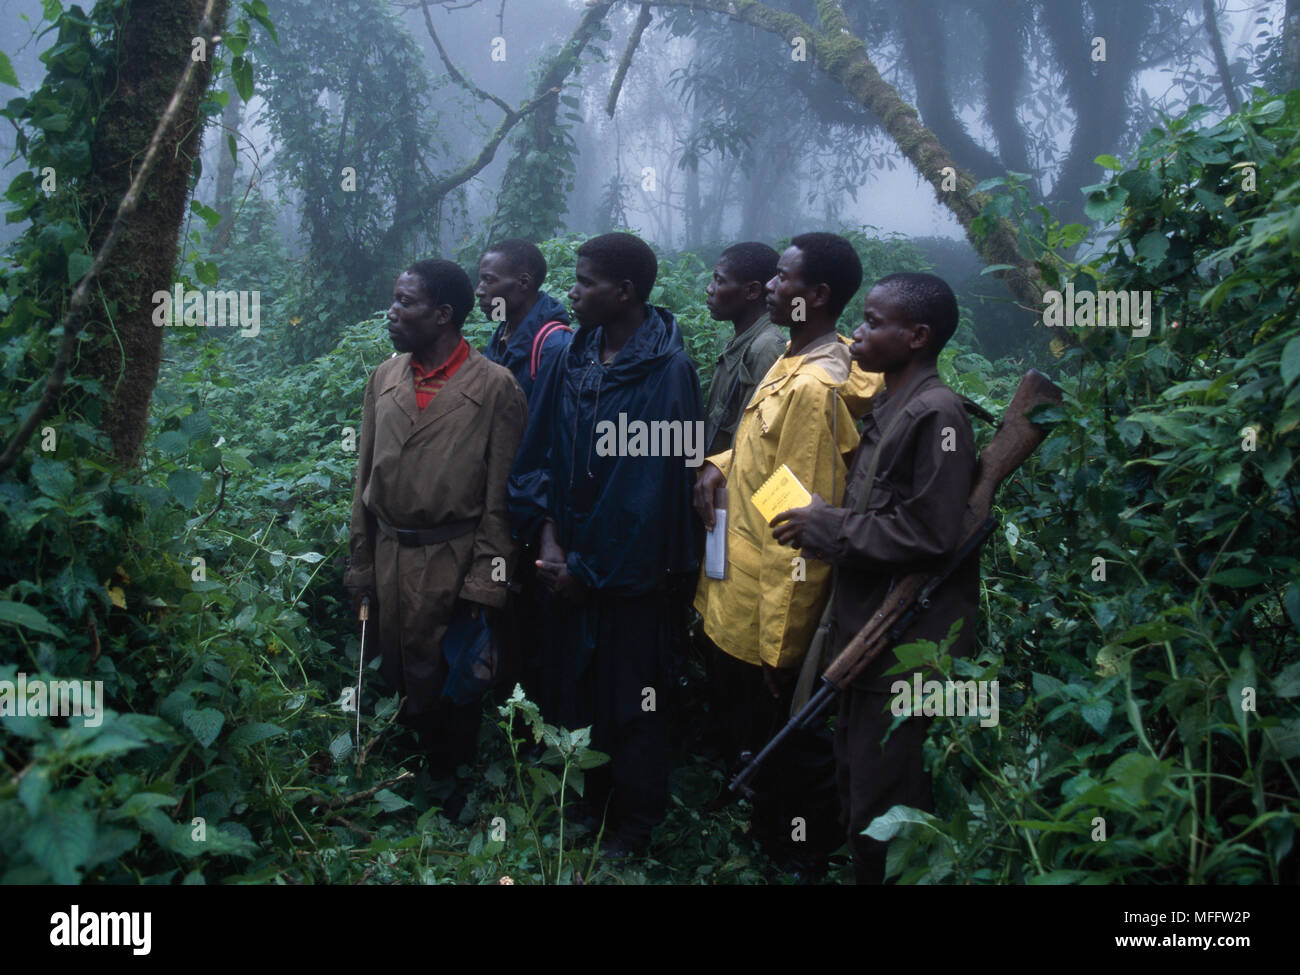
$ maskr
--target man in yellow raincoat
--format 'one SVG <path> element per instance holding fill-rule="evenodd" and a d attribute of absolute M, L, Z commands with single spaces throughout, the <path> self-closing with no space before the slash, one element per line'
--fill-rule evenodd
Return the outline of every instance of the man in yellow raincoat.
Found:
<path fill-rule="evenodd" d="M 861 285 L 862 265 L 849 242 L 833 233 L 811 233 L 795 237 L 766 288 L 772 321 L 790 330 L 791 342 L 757 387 L 740 420 L 732 450 L 710 457 L 696 480 L 694 502 L 707 529 L 715 528 L 715 490 L 724 484 L 728 490 L 725 578 L 717 580 L 702 573 L 695 600 L 705 634 L 715 647 L 713 705 L 731 761 L 759 748 L 786 720 L 798 673 L 830 590 L 830 567 L 777 543 L 751 496 L 784 464 L 809 492 L 839 499 L 843 494 L 848 458 L 859 440 L 856 424 L 883 385 L 883 377 L 854 367 L 848 351 L 849 341 L 835 333 L 836 320 Z M 830 738 L 824 733 L 806 733 L 791 740 L 755 780 L 754 827 L 761 844 L 783 868 L 814 876 L 824 869 L 825 858 L 841 841 Z"/>

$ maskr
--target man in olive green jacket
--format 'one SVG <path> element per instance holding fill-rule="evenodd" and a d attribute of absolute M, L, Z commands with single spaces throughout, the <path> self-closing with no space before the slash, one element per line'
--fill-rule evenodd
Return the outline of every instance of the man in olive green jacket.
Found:
<path fill-rule="evenodd" d="M 464 341 L 459 330 L 474 301 L 473 288 L 463 270 L 449 261 L 420 261 L 398 278 L 388 316 L 390 337 L 399 354 L 379 365 L 366 386 L 351 526 L 350 567 L 344 579 L 356 605 L 369 594 L 385 680 L 406 698 L 401 719 L 419 731 L 436 774 L 444 776 L 472 757 L 480 703 L 457 709 L 439 701 L 447 675 L 441 644 L 459 601 L 467 601 L 471 615 L 505 605 L 507 583 L 515 554 L 506 505 L 507 477 L 526 424 L 526 401 L 511 372 L 485 359 Z"/>
<path fill-rule="evenodd" d="M 706 304 L 713 320 L 733 322 L 733 334 L 717 361 L 710 385 L 705 412 L 705 433 L 706 455 L 713 455 L 730 449 L 740 418 L 754 391 L 772 365 L 786 350 L 787 337 L 768 314 L 765 285 L 775 274 L 779 256 L 768 244 L 745 242 L 730 246 L 720 255 L 706 290 Z"/>

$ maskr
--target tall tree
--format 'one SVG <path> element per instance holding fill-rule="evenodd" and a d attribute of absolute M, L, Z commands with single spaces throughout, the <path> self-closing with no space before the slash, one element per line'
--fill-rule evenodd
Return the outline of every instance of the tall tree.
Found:
<path fill-rule="evenodd" d="M 62 166 L 63 190 L 48 206 L 20 191 L 10 196 L 34 222 L 26 235 L 44 245 L 46 235 L 82 238 L 81 251 L 69 251 L 58 265 L 77 285 L 70 298 L 49 293 L 48 283 L 6 279 L 6 291 L 46 294 L 62 309 L 61 340 L 42 392 L 0 458 L 0 470 L 11 466 L 39 418 L 54 406 L 69 371 L 101 390 L 103 400 L 90 399 L 90 412 L 108 436 L 116 459 L 125 467 L 135 463 L 146 429 L 150 399 L 157 380 L 164 330 L 154 326 L 152 294 L 170 290 L 178 248 L 178 232 L 189 195 L 192 164 L 199 150 L 199 100 L 210 79 L 214 26 L 225 22 L 226 0 L 122 0 L 97 6 L 93 23 L 80 14 L 58 17 L 61 44 L 51 51 L 46 85 L 32 97 L 7 108 L 42 135 L 19 140 L 57 184 Z M 48 117 L 50 96 L 70 95 L 62 123 L 56 129 Z M 68 84 L 74 66 L 92 74 L 94 85 Z M 71 212 L 85 216 L 82 233 L 57 215 Z M 86 338 L 74 366 L 73 355 L 80 337 Z M 47 268 L 33 267 L 34 277 L 45 277 Z M 72 130 L 71 139 L 49 138 Z"/>

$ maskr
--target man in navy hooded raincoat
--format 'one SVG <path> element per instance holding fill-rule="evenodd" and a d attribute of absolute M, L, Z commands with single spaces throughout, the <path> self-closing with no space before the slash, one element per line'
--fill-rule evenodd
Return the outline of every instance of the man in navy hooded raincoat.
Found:
<path fill-rule="evenodd" d="M 647 244 L 630 234 L 607 234 L 588 241 L 577 250 L 576 285 L 568 295 L 580 328 L 539 394 L 510 482 L 510 503 L 516 532 L 523 541 L 538 539 L 537 573 L 550 595 L 548 620 L 543 632 L 544 685 L 540 703 L 546 720 L 573 728 L 592 725 L 592 746 L 612 756 L 606 775 L 589 775 L 586 799 L 597 818 L 607 807 L 606 855 L 625 856 L 645 851 L 653 827 L 666 813 L 670 762 L 670 716 L 677 658 L 685 638 L 685 615 L 699 561 L 691 494 L 695 472 L 703 458 L 703 408 L 698 378 L 671 312 L 646 303 L 657 274 L 657 261 Z"/>

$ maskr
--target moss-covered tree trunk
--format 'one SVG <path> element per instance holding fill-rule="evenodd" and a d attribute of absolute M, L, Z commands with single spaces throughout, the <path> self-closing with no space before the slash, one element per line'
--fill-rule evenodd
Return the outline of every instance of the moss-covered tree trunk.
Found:
<path fill-rule="evenodd" d="M 1281 87 L 1283 92 L 1300 87 L 1300 0 L 1286 0 L 1283 29 Z"/>
<path fill-rule="evenodd" d="M 152 294 L 170 289 L 177 258 L 179 230 L 187 207 L 193 160 L 198 156 L 201 132 L 197 105 L 210 80 L 213 51 L 207 50 L 196 83 L 191 86 L 177 122 L 118 246 L 101 277 L 102 292 L 87 323 L 88 342 L 75 372 L 100 383 L 105 394 L 100 426 L 110 438 L 118 461 L 125 467 L 134 464 L 146 431 L 149 407 L 158 373 L 165 330 L 154 325 Z M 134 0 L 124 6 L 115 41 L 119 56 L 116 76 L 107 83 L 113 93 L 102 109 L 92 145 L 92 171 L 87 180 L 86 211 L 93 222 L 89 249 L 94 252 L 107 235 L 115 211 L 191 56 L 204 5 L 203 0 Z M 224 25 L 228 0 L 217 0 L 213 22 Z"/>

